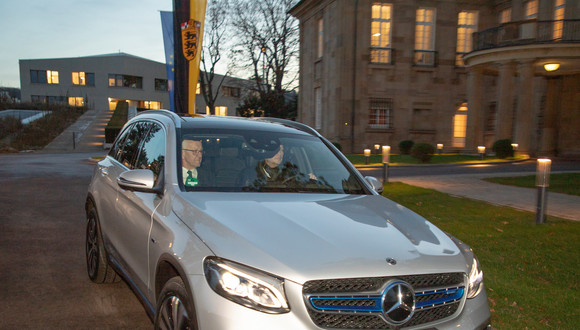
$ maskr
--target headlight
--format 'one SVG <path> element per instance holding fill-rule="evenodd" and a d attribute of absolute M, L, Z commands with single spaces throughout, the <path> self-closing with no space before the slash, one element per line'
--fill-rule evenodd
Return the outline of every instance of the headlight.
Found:
<path fill-rule="evenodd" d="M 480 292 L 482 287 L 483 279 L 483 273 L 480 267 L 478 260 L 474 254 L 472 266 L 469 275 L 469 285 L 467 297 L 468 299 L 475 298 Z"/>
<path fill-rule="evenodd" d="M 222 259 L 214 258 L 207 258 L 204 262 L 205 277 L 211 288 L 220 295 L 232 301 L 249 308 L 268 313 L 285 313 L 290 311 L 284 293 L 284 280 L 261 271 L 246 266 Z"/>

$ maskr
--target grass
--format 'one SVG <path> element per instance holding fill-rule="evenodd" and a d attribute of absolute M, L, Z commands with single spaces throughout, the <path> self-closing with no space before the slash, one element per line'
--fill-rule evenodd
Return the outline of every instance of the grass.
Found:
<path fill-rule="evenodd" d="M 499 329 L 576 329 L 580 323 L 580 311 L 577 307 L 580 303 L 579 281 L 580 249 L 580 223 L 548 217 L 546 225 L 535 225 L 535 214 L 463 198 L 454 197 L 432 190 L 411 186 L 401 183 L 387 183 L 383 195 L 419 213 L 441 229 L 452 234 L 472 247 L 482 264 L 489 302 L 492 313 L 492 327 Z"/>
<path fill-rule="evenodd" d="M 551 192 L 555 192 L 580 196 L 580 173 L 560 173 L 556 174 L 550 174 L 549 188 L 547 189 Z M 535 182 L 536 178 L 535 174 L 528 176 L 507 177 L 485 178 L 484 180 L 494 183 L 530 188 L 536 188 Z"/>
<path fill-rule="evenodd" d="M 427 164 L 467 163 L 474 163 L 481 162 L 480 156 L 476 155 L 446 154 L 437 154 L 432 156 L 432 158 Z M 396 154 L 392 154 L 390 157 L 389 164 L 393 165 L 402 164 L 422 164 L 419 160 L 410 155 Z M 365 165 L 365 158 L 363 154 L 350 154 L 345 156 L 355 165 Z M 373 154 L 369 158 L 369 165 L 382 165 L 382 156 Z M 503 161 L 506 159 L 501 159 L 494 157 L 485 157 L 484 161 L 488 162 L 493 161 Z M 508 158 L 512 160 L 517 158 Z"/>
<path fill-rule="evenodd" d="M 87 110 L 86 107 L 73 107 L 66 105 L 57 104 L 53 105 L 41 105 L 26 103 L 18 105 L 16 108 L 43 110 L 50 110 L 51 113 L 26 125 L 15 126 L 14 130 L 9 131 L 9 136 L 5 139 L 9 140 L 9 147 L 0 142 L 0 150 L 13 150 L 17 151 L 26 150 L 34 150 L 41 149 L 63 132 L 66 128 L 72 124 Z"/>

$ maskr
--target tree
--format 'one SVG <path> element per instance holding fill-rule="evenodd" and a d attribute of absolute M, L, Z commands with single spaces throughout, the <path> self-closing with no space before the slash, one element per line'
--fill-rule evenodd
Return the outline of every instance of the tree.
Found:
<path fill-rule="evenodd" d="M 210 0 L 207 5 L 206 20 L 203 43 L 203 51 L 201 56 L 200 85 L 202 95 L 208 108 L 208 114 L 215 114 L 215 104 L 224 80 L 229 73 L 229 69 L 219 80 L 215 74 L 215 70 L 224 50 L 224 41 L 226 40 L 228 31 L 227 29 L 229 5 L 229 0 Z M 217 84 L 217 89 L 213 89 L 214 84 Z"/>
<path fill-rule="evenodd" d="M 260 97 L 261 106 L 266 116 L 288 117 L 288 109 L 285 99 L 286 90 L 296 81 L 297 75 L 296 63 L 298 54 L 299 41 L 297 20 L 288 13 L 297 0 L 232 0 L 236 3 L 232 7 L 232 28 L 235 32 L 236 38 L 233 47 L 233 62 L 239 68 L 251 71 L 253 79 Z"/>

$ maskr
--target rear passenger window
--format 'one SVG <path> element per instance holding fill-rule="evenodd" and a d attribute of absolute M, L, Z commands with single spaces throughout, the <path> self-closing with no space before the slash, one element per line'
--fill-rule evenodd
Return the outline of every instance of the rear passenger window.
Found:
<path fill-rule="evenodd" d="M 158 124 L 152 124 L 151 128 L 145 138 L 135 165 L 135 169 L 149 169 L 154 173 L 156 186 L 158 184 L 159 178 L 164 165 L 165 151 L 165 144 L 166 140 L 164 131 Z"/>
<path fill-rule="evenodd" d="M 123 142 L 122 149 L 118 153 L 118 157 L 115 157 L 118 161 L 130 169 L 134 169 L 133 165 L 136 159 L 139 149 L 140 144 L 144 137 L 147 133 L 152 124 L 148 122 L 137 122 L 130 130 L 127 135 Z"/>

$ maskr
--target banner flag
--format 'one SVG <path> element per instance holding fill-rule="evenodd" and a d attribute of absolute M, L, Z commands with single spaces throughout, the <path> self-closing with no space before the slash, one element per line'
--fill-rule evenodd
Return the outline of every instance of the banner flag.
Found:
<path fill-rule="evenodd" d="M 173 25 L 174 37 L 175 77 L 175 100 L 176 112 L 183 113 L 195 114 L 195 100 L 197 87 L 199 76 L 199 66 L 201 58 L 203 34 L 207 0 L 174 0 L 174 20 Z"/>
<path fill-rule="evenodd" d="M 175 64 L 174 61 L 174 51 L 173 16 L 173 12 L 164 11 L 160 11 L 163 37 L 165 54 L 168 86 L 169 97 L 170 101 L 170 111 L 176 112 L 175 104 L 174 73 Z"/>

